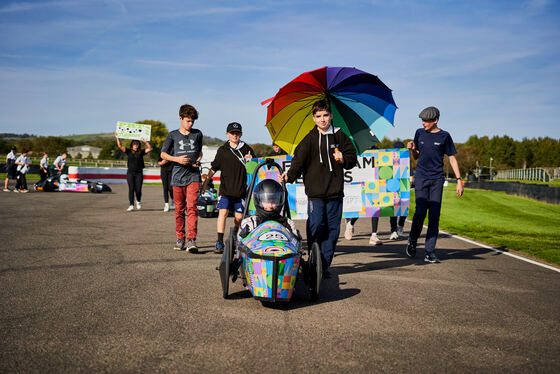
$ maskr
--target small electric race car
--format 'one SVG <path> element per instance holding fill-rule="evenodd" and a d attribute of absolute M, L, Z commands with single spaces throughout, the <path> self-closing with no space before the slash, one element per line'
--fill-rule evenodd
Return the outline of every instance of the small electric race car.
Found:
<path fill-rule="evenodd" d="M 57 175 L 51 176 L 36 183 L 34 187 L 36 191 L 53 192 L 90 192 L 95 193 L 112 192 L 111 188 L 107 185 L 99 181 L 95 182 L 80 179 L 75 182 L 70 182 L 67 174 Z"/>
<path fill-rule="evenodd" d="M 216 189 L 211 188 L 201 192 L 197 201 L 197 208 L 199 217 L 208 218 L 217 217 L 219 211 L 217 208 L 217 201 L 218 201 Z"/>
<path fill-rule="evenodd" d="M 226 241 L 224 250 L 218 270 L 219 270 L 224 298 L 228 298 L 229 290 L 229 283 L 240 279 L 243 285 L 250 291 L 254 298 L 266 302 L 289 301 L 293 295 L 297 278 L 301 276 L 308 289 L 312 301 L 318 300 L 322 273 L 322 263 L 319 245 L 315 243 L 305 251 L 302 247 L 302 238 L 298 231 L 295 232 L 279 222 L 274 220 L 256 220 L 261 222 L 249 232 L 244 232 L 243 226 L 238 238 L 232 227 Z M 262 166 L 276 167 L 282 174 L 283 168 L 272 159 L 266 159 L 255 168 L 244 210 L 243 218 L 246 218 L 254 192 L 253 188 L 258 175 L 258 171 Z M 281 186 L 281 198 L 277 202 L 283 217 L 290 218 L 290 213 L 285 182 Z"/>

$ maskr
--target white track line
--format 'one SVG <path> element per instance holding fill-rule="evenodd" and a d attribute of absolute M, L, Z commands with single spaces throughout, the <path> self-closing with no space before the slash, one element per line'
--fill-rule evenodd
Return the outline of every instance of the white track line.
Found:
<path fill-rule="evenodd" d="M 489 249 L 498 253 L 506 255 L 529 263 L 555 271 L 560 273 L 560 269 L 552 266 L 535 261 L 521 256 L 486 245 L 457 235 L 441 230 L 439 232 L 452 237 L 478 246 L 484 248 Z M 407 222 L 412 223 L 412 221 L 407 218 Z M 427 229 L 427 225 L 423 225 L 424 228 Z"/>

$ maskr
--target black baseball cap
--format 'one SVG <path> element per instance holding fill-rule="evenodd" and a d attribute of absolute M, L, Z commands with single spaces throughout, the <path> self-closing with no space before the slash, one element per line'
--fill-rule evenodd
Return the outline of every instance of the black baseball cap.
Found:
<path fill-rule="evenodd" d="M 16 146 L 11 146 L 11 150 L 16 150 Z"/>
<path fill-rule="evenodd" d="M 228 133 L 237 132 L 242 132 L 242 125 L 236 122 L 233 122 L 228 124 L 226 132 Z"/>

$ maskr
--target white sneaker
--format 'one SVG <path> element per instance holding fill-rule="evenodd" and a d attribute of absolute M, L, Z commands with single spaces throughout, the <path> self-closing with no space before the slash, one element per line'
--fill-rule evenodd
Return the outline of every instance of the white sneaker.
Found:
<path fill-rule="evenodd" d="M 399 238 L 399 236 L 397 232 L 392 232 L 390 236 L 390 240 L 398 240 Z"/>
<path fill-rule="evenodd" d="M 140 210 L 142 206 L 141 202 L 137 201 L 136 204 L 136 209 L 139 210 Z"/>
<path fill-rule="evenodd" d="M 397 226 L 397 234 L 400 236 L 404 236 L 404 226 Z"/>
<path fill-rule="evenodd" d="M 346 240 L 351 240 L 353 236 L 354 232 L 354 226 L 347 222 L 345 231 L 344 236 Z"/>
<path fill-rule="evenodd" d="M 170 209 L 173 210 L 175 209 L 175 206 L 174 201 L 171 201 L 170 205 Z"/>
<path fill-rule="evenodd" d="M 128 211 L 133 211 L 134 207 L 133 205 L 130 205 L 127 210 Z"/>
<path fill-rule="evenodd" d="M 4 188 L 3 191 L 5 192 L 9 192 L 11 191 L 7 188 Z"/>
<path fill-rule="evenodd" d="M 382 244 L 381 240 L 378 238 L 376 233 L 372 233 L 371 238 L 370 236 L 369 244 L 374 245 L 378 245 Z"/>
<path fill-rule="evenodd" d="M 164 210 L 164 212 L 168 212 L 169 210 L 169 203 L 165 203 L 164 206 L 163 212 Z"/>

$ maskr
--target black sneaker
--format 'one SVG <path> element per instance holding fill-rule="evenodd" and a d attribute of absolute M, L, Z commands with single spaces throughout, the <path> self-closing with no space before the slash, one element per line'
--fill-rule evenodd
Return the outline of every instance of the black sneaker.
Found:
<path fill-rule="evenodd" d="M 405 251 L 406 255 L 410 258 L 414 258 L 416 254 L 416 244 L 409 242 L 408 241 Z"/>
<path fill-rule="evenodd" d="M 175 245 L 174 244 L 174 249 L 180 251 L 184 249 L 185 245 L 185 240 L 184 238 L 182 239 L 177 239 Z"/>
<path fill-rule="evenodd" d="M 198 253 L 198 249 L 196 245 L 196 241 L 193 239 L 189 239 L 186 246 L 186 250 L 190 253 L 194 254 Z"/>
<path fill-rule="evenodd" d="M 216 244 L 216 246 L 214 250 L 214 253 L 218 254 L 222 254 L 224 250 L 224 243 L 221 241 L 217 241 Z"/>
<path fill-rule="evenodd" d="M 434 252 L 427 252 L 425 255 L 424 260 L 425 262 L 434 263 L 440 263 L 440 261 L 438 257 L 436 256 Z"/>

